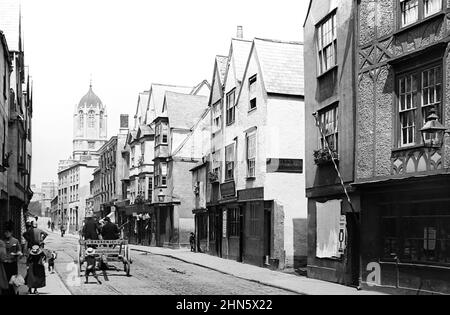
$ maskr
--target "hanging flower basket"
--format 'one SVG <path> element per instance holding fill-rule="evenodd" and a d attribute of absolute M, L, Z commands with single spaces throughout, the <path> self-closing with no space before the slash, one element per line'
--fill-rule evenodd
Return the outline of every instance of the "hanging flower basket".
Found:
<path fill-rule="evenodd" d="M 219 181 L 217 174 L 213 172 L 209 172 L 208 176 L 209 178 L 210 183 L 215 183 Z"/>
<path fill-rule="evenodd" d="M 329 149 L 318 149 L 320 150 L 315 150 L 313 154 L 315 164 L 318 165 L 324 165 L 332 163 L 332 157 L 336 160 L 338 160 L 338 156 L 337 152 L 333 150 L 331 156 L 330 154 L 328 150 Z"/>

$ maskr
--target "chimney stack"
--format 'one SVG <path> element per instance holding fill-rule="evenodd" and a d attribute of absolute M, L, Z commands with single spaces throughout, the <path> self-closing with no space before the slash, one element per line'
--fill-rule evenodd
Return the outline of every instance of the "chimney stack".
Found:
<path fill-rule="evenodd" d="M 243 39 L 243 27 L 241 26 L 237 26 L 237 33 L 236 37 L 240 39 Z"/>
<path fill-rule="evenodd" d="M 120 117 L 120 131 L 123 132 L 128 132 L 129 126 L 129 115 L 125 114 L 121 114 Z"/>

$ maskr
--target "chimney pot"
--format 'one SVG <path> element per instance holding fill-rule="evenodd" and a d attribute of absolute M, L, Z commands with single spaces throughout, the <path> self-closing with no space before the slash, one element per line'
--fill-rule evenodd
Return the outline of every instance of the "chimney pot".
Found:
<path fill-rule="evenodd" d="M 237 26 L 237 38 L 242 39 L 243 39 L 243 27 L 241 26 Z"/>

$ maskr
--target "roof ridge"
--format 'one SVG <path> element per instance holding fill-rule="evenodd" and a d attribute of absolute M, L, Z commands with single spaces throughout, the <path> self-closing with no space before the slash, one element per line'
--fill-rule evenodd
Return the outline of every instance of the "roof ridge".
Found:
<path fill-rule="evenodd" d="M 192 88 L 192 86 L 188 86 L 176 85 L 171 84 L 157 83 L 153 83 L 150 85 L 164 86 L 169 87 L 173 87 L 188 88 Z"/>
<path fill-rule="evenodd" d="M 258 40 L 270 42 L 276 43 L 291 44 L 300 45 L 304 45 L 304 43 L 300 41 L 289 41 L 285 40 L 273 39 L 265 38 L 255 37 L 254 41 Z"/>
<path fill-rule="evenodd" d="M 185 93 L 172 91 L 167 91 L 164 93 L 169 94 L 174 94 L 186 96 L 197 97 L 201 97 L 208 98 L 208 96 L 198 95 L 189 93 Z"/>
<path fill-rule="evenodd" d="M 252 40 L 251 40 L 239 38 L 232 37 L 232 41 L 234 40 L 239 41 L 252 43 L 254 41 Z"/>

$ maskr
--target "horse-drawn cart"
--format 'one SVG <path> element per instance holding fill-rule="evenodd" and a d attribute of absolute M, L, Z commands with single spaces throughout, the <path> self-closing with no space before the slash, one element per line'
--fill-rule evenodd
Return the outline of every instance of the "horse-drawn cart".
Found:
<path fill-rule="evenodd" d="M 93 248 L 95 251 L 95 256 L 97 261 L 99 265 L 108 266 L 108 263 L 112 262 L 117 263 L 123 263 L 123 269 L 127 276 L 130 276 L 130 272 L 131 268 L 130 265 L 132 262 L 130 255 L 130 250 L 129 245 L 127 240 L 79 240 L 78 253 L 79 270 L 81 273 L 85 255 L 85 253 L 88 248 Z"/>

